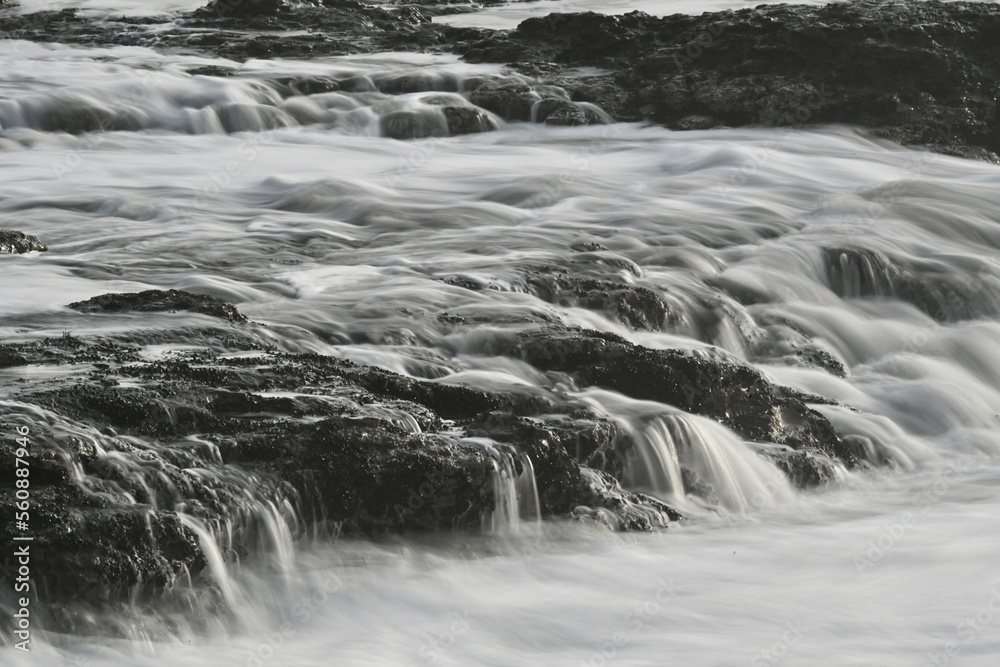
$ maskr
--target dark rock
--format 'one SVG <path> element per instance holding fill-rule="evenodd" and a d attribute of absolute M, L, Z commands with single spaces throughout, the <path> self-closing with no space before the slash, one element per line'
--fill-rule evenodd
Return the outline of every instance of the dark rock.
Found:
<path fill-rule="evenodd" d="M 891 298 L 906 301 L 940 322 L 955 321 L 996 313 L 996 304 L 991 298 L 983 298 L 1000 284 L 1000 280 L 985 265 L 974 281 L 956 274 L 946 265 L 931 259 L 914 259 L 895 257 L 887 253 L 863 248 L 842 247 L 823 249 L 823 259 L 827 272 L 827 280 L 831 290 L 841 298 Z"/>
<path fill-rule="evenodd" d="M 760 452 L 763 457 L 772 461 L 786 474 L 791 482 L 801 488 L 813 488 L 825 483 L 837 477 L 836 466 L 835 462 L 820 452 L 808 449 L 796 450 L 786 447 L 768 447 Z M 871 460 L 862 456 L 858 456 L 859 460 Z"/>
<path fill-rule="evenodd" d="M 236 70 L 232 68 L 215 65 L 209 65 L 192 68 L 187 70 L 187 73 L 193 76 L 228 77 L 235 76 Z"/>
<path fill-rule="evenodd" d="M 0 347 L 3 365 L 41 364 L 69 379 L 59 382 L 17 384 L 0 376 L 13 400 L 38 406 L 37 414 L 1 407 L 3 420 L 33 426 L 33 485 L 38 511 L 36 538 L 48 554 L 39 581 L 41 596 L 62 629 L 82 629 L 96 613 L 138 599 L 154 599 L 187 572 L 211 594 L 204 554 L 188 520 L 217 535 L 226 561 L 270 549 L 264 525 L 278 520 L 269 508 L 289 508 L 299 529 L 361 536 L 410 531 L 479 530 L 497 507 L 493 474 L 501 458 L 519 475 L 532 463 L 543 517 L 573 517 L 622 529 L 651 530 L 678 520 L 678 512 L 654 498 L 620 488 L 631 442 L 617 424 L 593 415 L 579 402 L 556 391 L 530 387 L 494 392 L 414 378 L 321 355 L 281 353 L 254 341 L 252 327 L 114 333 L 101 340 L 66 336 Z M 549 326 L 497 336 L 492 352 L 517 354 L 541 370 L 565 374 L 566 382 L 607 387 L 633 397 L 660 401 L 719 420 L 750 439 L 787 444 L 774 459 L 798 484 L 812 484 L 826 477 L 832 455 L 853 466 L 863 446 L 843 443 L 826 420 L 804 404 L 809 398 L 770 385 L 757 371 L 732 363 L 643 348 L 608 334 Z M 85 312 L 128 313 L 182 309 L 213 315 L 225 323 L 243 321 L 234 307 L 209 297 L 174 291 L 106 295 L 73 306 Z M 535 272 L 545 289 L 570 291 L 575 299 L 606 298 L 621 286 L 566 274 Z M 589 246 L 573 258 L 583 271 L 636 271 L 626 259 Z M 200 347 L 154 361 L 142 358 L 138 347 L 169 343 Z M 653 324 L 667 316 L 652 297 L 634 303 L 635 322 Z M 0 440 L 0 464 L 9 472 L 14 441 Z M 10 509 L 13 485 L 0 479 L 0 508 Z M 688 492 L 699 493 L 698 480 L 686 480 Z M 455 427 L 464 430 L 467 440 L 446 434 Z M 632 303 L 625 292 L 611 298 Z M 255 350 L 255 355 L 223 353 Z"/>
<path fill-rule="evenodd" d="M 224 419 L 220 419 L 207 411 L 206 406 L 180 399 L 166 400 L 144 389 L 125 389 L 99 384 L 62 388 L 38 394 L 33 397 L 39 404 L 57 409 L 63 414 L 74 419 L 91 422 L 136 434 L 157 436 L 180 435 L 208 432 L 227 432 L 231 430 Z"/>
<path fill-rule="evenodd" d="M 560 110 L 570 107 L 575 108 L 568 100 L 556 98 L 546 98 L 538 102 L 535 108 L 535 120 L 538 122 L 545 122 L 549 115 Z"/>
<path fill-rule="evenodd" d="M 88 600 L 96 602 L 137 594 L 136 585 L 151 590 L 169 585 L 186 573 L 196 574 L 206 565 L 196 536 L 180 522 L 176 514 L 125 500 L 123 490 L 141 491 L 128 485 L 130 478 L 119 473 L 115 484 L 83 486 L 76 481 L 72 469 L 88 471 L 101 464 L 93 446 L 78 439 L 55 435 L 52 429 L 34 428 L 28 448 L 23 448 L 11 437 L 0 440 L 0 458 L 4 472 L 0 480 L 0 505 L 13 508 L 15 497 L 14 458 L 20 456 L 31 468 L 31 512 L 33 580 L 42 600 Z M 0 534 L 9 543 L 15 532 L 14 521 L 0 523 Z M 110 438 L 101 443 L 111 451 L 121 450 Z M 18 420 L 22 417 L 6 409 L 7 417 Z M 10 564 L 6 554 L 3 565 Z"/>
<path fill-rule="evenodd" d="M 582 241 L 572 244 L 571 249 L 575 252 L 591 252 L 608 251 L 607 247 L 597 242 L 591 241 Z"/>
<path fill-rule="evenodd" d="M 451 275 L 442 278 L 442 282 L 457 287 L 473 291 L 477 291 L 489 288 L 489 283 L 479 279 L 464 275 Z"/>
<path fill-rule="evenodd" d="M 452 439 L 439 436 L 414 434 L 387 420 L 360 416 L 354 417 L 336 416 L 310 425 L 278 421 L 239 436 L 224 453 L 227 460 L 253 466 L 267 460 L 268 468 L 305 493 L 304 518 L 312 523 L 320 520 L 335 521 L 346 534 L 373 534 L 411 530 L 479 530 L 483 514 L 492 510 L 494 501 L 490 485 L 492 462 L 486 449 L 458 446 Z"/>
<path fill-rule="evenodd" d="M 691 131 L 692 130 L 704 130 L 719 126 L 720 122 L 712 116 L 693 114 L 680 118 L 674 125 L 675 129 Z"/>
<path fill-rule="evenodd" d="M 6 368 L 20 366 L 27 364 L 27 360 L 12 347 L 5 345 L 0 345 L 0 368 Z"/>
<path fill-rule="evenodd" d="M 566 107 L 550 114 L 545 121 L 545 125 L 556 126 L 578 126 L 591 124 L 588 119 L 587 114 L 581 109 L 574 107 Z"/>
<path fill-rule="evenodd" d="M 589 434 L 587 424 L 581 426 L 574 423 L 552 423 L 530 418 L 518 417 L 509 413 L 494 412 L 481 415 L 465 428 L 471 437 L 487 437 L 514 445 L 529 455 L 533 464 L 543 515 L 565 515 L 579 503 L 579 487 L 581 483 L 579 464 L 580 455 L 574 451 Z"/>
<path fill-rule="evenodd" d="M 847 377 L 848 371 L 845 361 L 821 343 L 813 340 L 808 333 L 797 330 L 794 322 L 773 313 L 765 313 L 759 317 L 758 323 L 766 333 L 751 349 L 754 360 L 766 363 L 783 363 L 788 365 L 812 368 L 821 368 L 838 377 Z"/>
<path fill-rule="evenodd" d="M 676 319 L 668 305 L 655 290 L 643 286 L 605 280 L 580 277 L 565 269 L 556 269 L 543 267 L 526 273 L 523 279 L 526 290 L 541 299 L 560 306 L 575 306 L 603 312 L 610 318 L 637 329 L 661 331 Z"/>
<path fill-rule="evenodd" d="M 457 77 L 449 73 L 429 74 L 422 72 L 409 72 L 411 73 L 396 74 L 381 77 L 377 83 L 378 89 L 383 92 L 396 95 L 430 91 L 449 92 L 458 92 L 459 86 Z"/>
<path fill-rule="evenodd" d="M 597 522 L 617 530 L 648 531 L 663 527 L 682 518 L 673 508 L 645 494 L 624 490 L 616 479 L 605 472 L 582 468 L 580 497 L 584 504 L 574 509 L 572 515 L 576 520 Z"/>
<path fill-rule="evenodd" d="M 428 109 L 394 111 L 385 115 L 380 120 L 380 124 L 382 135 L 389 138 L 403 140 L 445 136 L 447 131 L 439 116 Z"/>
<path fill-rule="evenodd" d="M 34 251 L 45 252 L 48 248 L 35 237 L 28 235 L 18 231 L 0 230 L 0 254 L 22 254 Z"/>
<path fill-rule="evenodd" d="M 202 11 L 214 14 L 219 17 L 230 16 L 258 16 L 263 15 L 270 16 L 292 12 L 296 5 L 289 0 L 212 0 Z"/>
<path fill-rule="evenodd" d="M 522 121 L 527 121 L 531 119 L 531 111 L 536 99 L 529 86 L 525 83 L 509 80 L 497 80 L 488 82 L 479 87 L 471 93 L 470 98 L 473 104 L 496 114 L 505 120 Z"/>
<path fill-rule="evenodd" d="M 615 92 L 599 92 L 589 100 L 624 118 L 640 116 L 677 129 L 701 129 L 722 125 L 760 124 L 796 127 L 812 123 L 842 122 L 862 125 L 899 142 L 938 147 L 972 155 L 966 147 L 980 147 L 991 157 L 1000 147 L 994 83 L 1000 70 L 1000 59 L 987 44 L 1000 30 L 1000 9 L 991 4 L 930 2 L 838 3 L 820 7 L 773 5 L 692 16 L 649 17 L 636 11 L 623 17 L 592 14 L 557 14 L 527 20 L 510 33 L 453 33 L 459 51 L 469 60 L 502 62 L 534 60 L 572 66 L 591 65 L 615 70 Z"/>
<path fill-rule="evenodd" d="M 532 395 L 498 394 L 419 380 L 318 355 L 217 356 L 195 352 L 150 363 L 123 346 L 69 336 L 0 347 L 5 364 L 40 363 L 63 369 L 76 385 L 22 387 L 17 397 L 48 411 L 44 423 L 10 407 L 3 408 L 3 419 L 31 425 L 32 529 L 43 552 L 35 583 L 55 625 L 64 631 L 117 632 L 99 625 L 101 614 L 128 601 L 154 600 L 183 576 L 192 576 L 212 596 L 212 583 L 200 575 L 207 563 L 196 534 L 173 512 L 176 507 L 217 534 L 226 561 L 269 548 L 264 525 L 269 507 L 294 507 L 302 526 L 328 527 L 346 535 L 374 535 L 387 532 L 442 530 L 479 530 L 497 504 L 492 477 L 498 453 L 525 452 L 534 464 L 544 516 L 579 514 L 592 492 L 584 493 L 578 460 L 603 447 L 613 432 L 609 425 L 588 417 L 533 419 L 522 416 L 552 413 L 554 404 Z M 647 529 L 666 524 L 641 519 L 645 508 L 661 508 L 657 501 L 620 491 L 597 498 L 610 507 L 621 505 L 620 496 L 635 504 L 615 527 Z M 0 440 L 0 463 L 8 474 L 0 479 L 0 508 L 13 506 L 15 440 Z M 468 435 L 498 442 L 496 450 L 441 435 L 445 418 L 466 420 Z M 14 524 L 6 523 L 0 530 L 9 539 Z M 268 396 L 262 392 L 286 392 L 290 396 Z"/>
<path fill-rule="evenodd" d="M 281 80 L 281 82 L 288 87 L 289 91 L 293 94 L 306 96 L 338 91 L 341 87 L 339 82 L 330 77 L 297 77 L 289 79 Z"/>
<path fill-rule="evenodd" d="M 570 126 L 594 124 L 598 119 L 570 102 L 550 98 L 539 103 L 536 112 L 536 120 L 552 126 Z"/>
<path fill-rule="evenodd" d="M 454 106 L 443 107 L 448 127 L 449 133 L 453 136 L 493 131 L 499 129 L 497 123 L 486 113 L 480 109 L 474 107 Z"/>
<path fill-rule="evenodd" d="M 858 464 L 854 454 L 843 442 L 827 419 L 794 397 L 786 397 L 769 384 L 759 372 L 749 367 L 695 356 L 674 350 L 655 350 L 636 346 L 613 334 L 591 331 L 546 329 L 523 334 L 511 342 L 513 350 L 537 368 L 575 373 L 581 382 L 613 389 L 634 398 L 653 400 L 675 406 L 685 411 L 714 418 L 748 439 L 789 445 L 795 448 L 811 448 L 841 460 L 850 467 Z"/>
<path fill-rule="evenodd" d="M 248 321 L 235 307 L 212 296 L 196 294 L 184 291 L 171 289 L 166 291 L 158 290 L 151 290 L 135 293 L 122 293 L 106 294 L 81 302 L 71 303 L 69 307 L 84 313 L 166 312 L 188 311 L 220 318 L 233 323 L 244 323 Z"/>

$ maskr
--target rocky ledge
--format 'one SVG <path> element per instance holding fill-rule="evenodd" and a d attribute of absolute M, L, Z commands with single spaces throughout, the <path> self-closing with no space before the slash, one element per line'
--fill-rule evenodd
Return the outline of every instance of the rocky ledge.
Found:
<path fill-rule="evenodd" d="M 498 482 L 528 480 L 533 466 L 540 517 L 601 522 L 615 529 L 650 530 L 680 519 L 678 512 L 650 496 L 624 489 L 620 483 L 636 453 L 636 434 L 563 392 L 530 387 L 497 392 L 404 376 L 330 356 L 286 353 L 267 344 L 266 327 L 245 319 L 233 305 L 189 292 L 152 290 L 133 294 L 110 294 L 72 305 L 81 318 L 124 323 L 125 328 L 84 339 L 71 335 L 0 345 L 0 419 L 32 434 L 26 448 L 12 431 L 0 439 L 0 509 L 12 518 L 16 500 L 15 457 L 30 465 L 36 583 L 52 626 L 89 633 L 94 611 L 150 598 L 203 574 L 207 567 L 204 534 L 215 535 L 227 561 L 273 550 L 276 525 L 296 533 L 374 536 L 387 533 L 492 529 L 515 509 L 505 506 Z M 496 352 L 517 357 L 580 386 L 602 386 L 636 398 L 662 401 L 720 421 L 748 438 L 782 444 L 771 454 L 794 482 L 807 487 L 829 477 L 833 460 L 856 467 L 856 453 L 803 398 L 772 384 L 751 368 L 667 350 L 644 349 L 614 335 L 544 324 L 498 337 Z M 711 489 L 694 469 L 684 469 L 685 486 L 710 500 Z M 14 522 L 4 522 L 0 532 L 8 542 L 18 532 Z"/>
<path fill-rule="evenodd" d="M 294 3 L 283 0 L 214 0 L 205 8 L 176 19 L 172 28 L 163 28 L 164 17 L 121 19 L 95 23 L 72 10 L 21 15 L 0 11 L 0 31 L 14 38 L 94 44 L 136 44 L 209 53 L 239 60 L 270 57 L 301 58 L 391 50 L 459 53 L 468 61 L 505 63 L 522 75 L 516 82 L 481 91 L 472 102 L 509 120 L 526 120 L 533 103 L 548 100 L 537 121 L 552 117 L 550 124 L 584 124 L 602 120 L 580 102 L 596 105 L 620 121 L 650 121 L 681 130 L 750 125 L 793 127 L 827 123 L 856 124 L 895 141 L 948 153 L 996 161 L 1000 143 L 996 83 L 1000 75 L 1000 7 L 993 3 L 919 1 L 838 3 L 822 7 L 775 5 L 690 16 L 653 17 L 640 12 L 612 17 L 592 13 L 556 14 L 527 20 L 511 31 L 458 28 L 431 22 L 432 15 L 460 9 L 448 3 L 385 3 L 373 6 L 352 0 Z M 489 123 L 476 116 L 471 132 L 492 129 Z M 211 67 L 202 74 L 227 75 L 233 71 Z M 455 129 L 470 123 L 458 117 L 449 123 Z M 580 67 L 601 68 L 582 77 Z"/>

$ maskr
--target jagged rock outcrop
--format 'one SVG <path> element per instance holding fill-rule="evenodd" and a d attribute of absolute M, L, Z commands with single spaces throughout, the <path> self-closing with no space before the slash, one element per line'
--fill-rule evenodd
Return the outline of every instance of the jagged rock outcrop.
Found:
<path fill-rule="evenodd" d="M 47 247 L 35 236 L 27 235 L 22 232 L 7 230 L 0 230 L 0 254 L 22 254 L 34 251 L 43 252 L 47 251 Z"/>

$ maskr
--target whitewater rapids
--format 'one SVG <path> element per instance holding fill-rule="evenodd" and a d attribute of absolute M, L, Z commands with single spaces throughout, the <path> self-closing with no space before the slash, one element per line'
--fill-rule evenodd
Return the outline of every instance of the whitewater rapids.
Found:
<path fill-rule="evenodd" d="M 713 422 L 594 389 L 579 396 L 643 436 L 645 468 L 628 471 L 627 482 L 685 508 L 691 520 L 654 535 L 618 535 L 594 526 L 537 521 L 537 511 L 514 502 L 483 526 L 493 531 L 479 538 L 288 544 L 284 569 L 251 564 L 217 574 L 229 589 L 236 630 L 207 616 L 178 623 L 173 638 L 151 638 L 137 619 L 119 619 L 123 640 L 48 635 L 29 657 L 7 650 L 3 662 L 13 665 L 491 665 L 949 665 L 993 667 L 1000 652 L 1000 537 L 995 529 L 1000 498 L 1000 166 L 903 149 L 846 127 L 678 131 L 628 124 L 558 129 L 514 123 L 484 135 L 399 142 L 381 136 L 383 114 L 422 107 L 424 94 L 310 95 L 289 103 L 268 82 L 294 71 L 383 81 L 394 74 L 420 72 L 449 86 L 472 76 L 502 76 L 499 68 L 471 67 L 446 56 L 389 55 L 296 63 L 252 61 L 229 80 L 187 74 L 210 60 L 133 48 L 85 49 L 15 42 L 0 45 L 0 226 L 30 232 L 49 245 L 46 254 L 3 258 L 0 338 L 9 341 L 102 331 L 65 305 L 108 292 L 177 288 L 217 295 L 272 329 L 275 346 L 335 355 L 420 377 L 492 387 L 526 385 L 547 391 L 563 380 L 490 352 L 491 327 L 526 313 L 618 334 L 648 347 L 686 349 L 751 363 L 775 382 L 837 402 L 816 408 L 885 464 L 872 472 L 838 471 L 834 481 L 810 492 L 794 491 L 750 444 Z M 576 267 L 621 277 L 663 292 L 681 316 L 663 331 L 633 331 L 608 313 L 551 304 L 516 289 L 516 267 L 534 263 Z M 123 122 L 110 131 L 70 134 L 60 123 L 81 101 Z M 688 497 L 679 488 L 679 458 L 716 483 L 718 498 Z M 498 453 L 498 487 L 509 497 L 530 497 L 530 481 L 500 474 L 512 466 Z M 453 333 L 439 324 L 444 313 L 482 321 L 482 328 Z M 802 361 L 796 350 L 822 354 L 840 373 Z M 443 281 L 451 275 L 489 286 L 474 292 Z"/>

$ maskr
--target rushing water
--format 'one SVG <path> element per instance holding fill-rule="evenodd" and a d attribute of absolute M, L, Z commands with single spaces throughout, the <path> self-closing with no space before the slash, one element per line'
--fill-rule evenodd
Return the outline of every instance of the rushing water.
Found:
<path fill-rule="evenodd" d="M 485 448 L 494 462 L 495 512 L 483 518 L 483 536 L 371 543 L 318 539 L 292 544 L 295 515 L 281 497 L 253 496 L 253 516 L 214 527 L 184 514 L 203 542 L 223 599 L 216 610 L 165 605 L 158 619 L 117 618 L 119 641 L 49 635 L 30 657 L 4 652 L 4 664 L 23 665 L 774 665 L 995 665 L 1000 651 L 1000 535 L 1000 167 L 907 150 L 842 127 L 678 132 L 629 124 L 559 129 L 519 123 L 482 135 L 402 141 L 384 137 L 387 119 L 406 113 L 434 124 L 440 99 L 462 105 L 465 80 L 504 75 L 499 67 L 471 66 L 446 56 L 386 55 L 299 62 L 250 61 L 228 80 L 185 73 L 213 60 L 133 48 L 90 49 L 11 42 L 0 44 L 0 226 L 38 235 L 51 251 L 3 259 L 0 340 L 29 340 L 70 331 L 82 337 L 136 322 L 82 317 L 64 304 L 107 292 L 178 287 L 233 301 L 283 349 L 326 353 L 441 382 L 571 393 L 633 434 L 638 446 L 622 482 L 680 507 L 691 520 L 654 535 L 615 534 L 595 523 L 540 522 L 531 460 L 487 439 L 455 436 L 463 446 Z M 885 466 L 854 474 L 829 461 L 833 481 L 811 492 L 796 491 L 763 453 L 767 443 L 748 443 L 714 421 L 604 390 L 579 388 L 491 350 L 496 336 L 533 316 L 608 331 L 649 347 L 686 349 L 751 363 L 775 382 L 838 401 L 816 407 Z M 519 268 L 538 264 L 627 280 L 661 291 L 680 315 L 660 332 L 631 330 L 609 313 L 547 303 L 519 289 Z M 277 80 L 301 73 L 369 82 L 357 91 L 286 96 Z M 235 569 L 221 559 L 226 537 L 250 528 L 259 525 L 260 556 Z M 431 91 L 388 94 L 399 77 L 420 77 Z M 801 361 L 805 353 L 845 368 L 845 378 Z M 473 292 L 441 280 L 455 275 L 491 288 Z M 683 469 L 710 483 L 710 494 L 685 483 Z M 443 325 L 445 313 L 482 324 L 459 328 Z M 110 130 L 74 133 L 82 117 Z M 61 423 L 100 446 L 101 433 Z M 255 484 L 249 477 L 225 480 L 247 490 Z M 581 1 L 543 8 L 587 9 Z M 604 249 L 573 251 L 582 243 L 599 243 Z"/>

